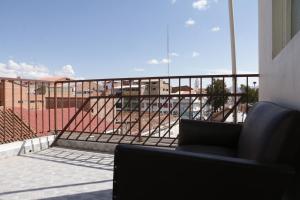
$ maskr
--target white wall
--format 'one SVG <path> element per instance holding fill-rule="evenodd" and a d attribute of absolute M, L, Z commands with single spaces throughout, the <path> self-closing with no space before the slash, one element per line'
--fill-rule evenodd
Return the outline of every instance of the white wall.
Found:
<path fill-rule="evenodd" d="M 50 147 L 50 146 L 53 142 L 55 138 L 55 136 L 54 135 L 50 135 L 48 136 L 44 136 L 36 138 L 26 140 L 22 141 L 18 141 L 0 145 L 0 159 L 1 159 L 14 156 L 18 156 L 24 154 L 41 151 Z"/>
<path fill-rule="evenodd" d="M 285 48 L 273 59 L 272 52 L 272 0 L 259 0 L 259 62 L 260 84 L 260 100 L 272 101 L 283 105 L 295 108 L 300 110 L 300 34 L 298 33 L 295 37 L 290 40 Z"/>

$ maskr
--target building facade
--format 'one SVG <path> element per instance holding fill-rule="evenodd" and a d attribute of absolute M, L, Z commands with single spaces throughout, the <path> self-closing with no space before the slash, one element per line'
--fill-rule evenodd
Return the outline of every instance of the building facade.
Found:
<path fill-rule="evenodd" d="M 260 88 L 259 94 L 260 100 L 272 101 L 284 105 L 295 108 L 300 109 L 300 83 L 299 79 L 300 69 L 299 65 L 300 61 L 300 35 L 299 31 L 300 29 L 300 0 L 259 0 L 259 58 Z"/>

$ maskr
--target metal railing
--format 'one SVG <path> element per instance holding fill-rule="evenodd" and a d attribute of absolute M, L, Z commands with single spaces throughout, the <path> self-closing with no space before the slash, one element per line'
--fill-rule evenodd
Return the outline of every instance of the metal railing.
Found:
<path fill-rule="evenodd" d="M 24 79 L 0 78 L 0 143 L 6 143 L 54 133 L 58 134 L 57 139 L 68 140 L 75 140 L 110 143 L 124 143 L 163 146 L 176 146 L 179 120 L 183 118 L 188 119 L 218 121 L 238 123 L 243 121 L 249 108 L 258 99 L 252 95 L 257 92 L 258 74 L 245 74 L 236 76 L 228 75 L 182 76 L 158 77 L 119 78 L 111 79 L 76 80 L 47 81 Z M 233 81 L 236 85 L 232 86 Z"/>
<path fill-rule="evenodd" d="M 48 134 L 52 130 L 54 130 L 53 120 L 51 119 L 54 114 L 54 110 L 47 109 L 45 98 L 54 95 L 54 82 L 28 79 L 0 78 L 0 127 L 0 143 L 6 143 L 35 137 Z"/>
<path fill-rule="evenodd" d="M 55 88 L 62 88 L 60 92 L 55 94 L 55 130 L 58 135 L 57 139 L 110 143 L 123 143 L 162 146 L 176 146 L 180 118 L 190 119 L 238 123 L 243 121 L 249 108 L 257 99 L 258 91 L 255 85 L 258 83 L 258 74 L 244 74 L 242 75 L 216 75 L 194 76 L 150 77 L 107 79 L 59 81 L 55 83 Z M 57 115 L 59 111 L 61 116 L 67 116 L 66 118 L 62 117 L 62 123 Z M 69 112 L 73 104 L 73 115 Z"/>

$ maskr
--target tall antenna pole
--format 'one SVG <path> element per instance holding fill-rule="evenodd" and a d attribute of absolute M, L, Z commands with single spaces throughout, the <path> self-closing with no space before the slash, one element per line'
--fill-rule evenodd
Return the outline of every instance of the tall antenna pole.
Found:
<path fill-rule="evenodd" d="M 168 76 L 170 76 L 170 54 L 169 49 L 170 51 L 169 44 L 169 25 L 167 25 L 167 61 L 168 59 L 167 63 L 168 71 Z"/>
<path fill-rule="evenodd" d="M 231 52 L 232 68 L 232 74 L 235 75 L 236 75 L 237 70 L 236 67 L 236 53 L 235 38 L 235 34 L 234 17 L 233 0 L 228 0 L 229 8 L 230 25 L 231 44 Z"/>
<path fill-rule="evenodd" d="M 231 51 L 232 69 L 232 73 L 233 77 L 232 80 L 232 84 L 234 96 L 234 104 L 236 104 L 236 100 L 237 84 L 236 76 L 235 76 L 237 72 L 236 63 L 236 52 L 235 39 L 235 35 L 234 18 L 234 13 L 233 4 L 233 0 L 228 0 L 229 11 L 230 25 L 231 46 Z M 237 122 L 237 110 L 235 109 L 233 114 L 234 122 Z"/>

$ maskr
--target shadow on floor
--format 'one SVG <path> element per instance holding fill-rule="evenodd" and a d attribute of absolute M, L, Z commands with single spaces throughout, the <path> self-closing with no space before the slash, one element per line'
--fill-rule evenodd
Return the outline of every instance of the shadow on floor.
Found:
<path fill-rule="evenodd" d="M 70 187 L 80 186 L 96 184 L 110 182 L 112 182 L 112 180 L 104 180 L 102 181 L 96 181 L 92 182 L 80 183 L 64 185 L 53 186 L 45 187 L 36 188 L 20 190 L 6 192 L 0 193 L 0 198 L 3 195 L 14 194 L 26 192 L 32 192 L 36 191 L 52 189 L 56 189 Z"/>
<path fill-rule="evenodd" d="M 44 200 L 97 200 L 111 200 L 112 198 L 112 191 L 110 188 L 109 190 L 105 190 L 101 191 L 93 192 L 84 193 L 71 195 L 60 196 L 58 197 L 44 198 Z"/>
<path fill-rule="evenodd" d="M 42 151 L 30 154 L 25 154 L 20 156 L 24 157 L 55 162 L 84 167 L 99 169 L 112 171 L 113 169 L 114 156 L 110 154 L 99 153 L 97 152 L 81 151 L 77 150 L 54 147 L 54 148 L 47 149 Z"/>

